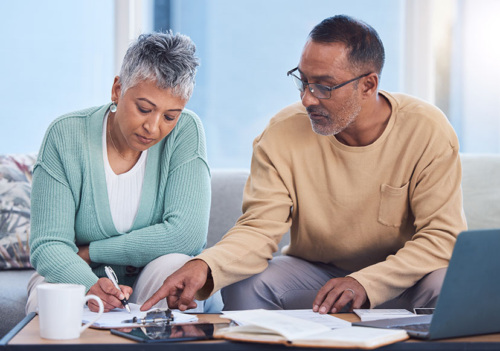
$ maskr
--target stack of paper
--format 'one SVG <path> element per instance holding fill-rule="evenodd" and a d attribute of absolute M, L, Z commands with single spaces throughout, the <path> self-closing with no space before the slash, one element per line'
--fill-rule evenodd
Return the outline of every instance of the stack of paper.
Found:
<path fill-rule="evenodd" d="M 147 311 L 140 311 L 141 305 L 130 303 L 128 304 L 131 309 L 131 313 L 128 313 L 127 310 L 117 308 L 103 314 L 91 327 L 106 329 L 136 326 L 136 324 L 124 322 L 127 320 L 131 320 L 133 317 L 144 318 L 148 312 L 155 309 Z M 182 313 L 181 312 L 173 311 L 174 320 L 170 324 L 175 324 L 193 322 L 198 320 L 196 316 Z M 83 312 L 82 322 L 85 323 L 94 319 L 97 313 L 90 311 L 86 305 Z"/>
<path fill-rule="evenodd" d="M 414 317 L 415 314 L 405 309 L 354 309 L 353 311 L 357 314 L 361 321 L 370 321 L 382 319 L 387 319 L 409 317 Z"/>

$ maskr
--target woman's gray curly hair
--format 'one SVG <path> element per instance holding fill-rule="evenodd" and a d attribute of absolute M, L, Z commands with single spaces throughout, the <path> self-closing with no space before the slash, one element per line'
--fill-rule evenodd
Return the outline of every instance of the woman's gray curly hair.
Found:
<path fill-rule="evenodd" d="M 195 45 L 189 37 L 178 33 L 174 35 L 171 30 L 165 33 L 159 33 L 159 32 L 140 35 L 136 41 L 131 44 L 124 57 L 120 73 L 121 92 L 122 96 L 126 90 L 144 80 L 149 80 L 154 81 L 159 88 L 166 89 L 172 89 L 172 93 L 187 100 L 191 97 L 195 82 L 196 69 L 199 65 L 199 61 L 195 54 L 196 49 Z"/>

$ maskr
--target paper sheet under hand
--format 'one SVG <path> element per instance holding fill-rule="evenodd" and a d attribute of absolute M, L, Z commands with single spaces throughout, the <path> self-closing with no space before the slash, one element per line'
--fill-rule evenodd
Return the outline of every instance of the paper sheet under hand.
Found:
<path fill-rule="evenodd" d="M 129 327 L 135 326 L 138 324 L 123 323 L 124 320 L 129 320 L 135 317 L 144 318 L 149 311 L 156 309 L 154 308 L 147 311 L 140 311 L 141 305 L 130 303 L 128 304 L 131 309 L 131 314 L 125 309 L 116 308 L 108 312 L 105 312 L 97 321 L 92 324 L 92 327 L 105 329 Z M 186 314 L 176 311 L 172 311 L 174 318 L 173 322 L 171 324 L 187 323 L 196 321 L 199 319 L 194 315 Z M 96 317 L 97 313 L 90 311 L 87 306 L 84 306 L 82 321 L 84 324 L 92 320 Z"/>

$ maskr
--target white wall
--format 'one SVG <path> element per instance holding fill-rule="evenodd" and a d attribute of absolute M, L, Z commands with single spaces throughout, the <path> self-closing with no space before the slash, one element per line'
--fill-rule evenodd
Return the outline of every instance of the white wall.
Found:
<path fill-rule="evenodd" d="M 500 91 L 498 85 L 500 81 L 500 22 L 498 16 L 500 12 L 500 0 L 464 0 L 462 29 L 463 33 L 463 44 L 460 49 L 460 54 L 462 58 L 463 75 L 461 85 L 462 90 L 459 95 L 455 97 L 455 103 L 462 107 L 461 136 L 461 146 L 463 151 L 484 153 L 493 152 L 500 152 Z"/>

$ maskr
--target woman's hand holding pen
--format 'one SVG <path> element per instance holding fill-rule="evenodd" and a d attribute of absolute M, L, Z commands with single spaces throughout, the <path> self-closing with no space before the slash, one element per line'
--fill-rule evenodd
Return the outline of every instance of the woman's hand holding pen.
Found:
<path fill-rule="evenodd" d="M 101 298 L 104 305 L 104 311 L 107 312 L 115 308 L 123 308 L 123 305 L 121 301 L 125 298 L 128 299 L 134 290 L 130 287 L 125 285 L 119 285 L 120 289 L 116 288 L 111 280 L 103 277 L 98 280 L 89 290 L 87 294 L 92 294 L 96 295 Z M 94 312 L 97 312 L 99 309 L 98 305 L 93 300 L 89 300 L 88 305 L 89 309 Z"/>
<path fill-rule="evenodd" d="M 130 309 L 127 303 L 128 299 L 132 293 L 133 289 L 131 287 L 123 285 L 119 285 L 113 271 L 115 283 L 111 279 L 112 276 L 108 275 L 109 278 L 100 278 L 97 283 L 92 286 L 86 294 L 91 294 L 96 295 L 101 298 L 104 306 L 104 312 L 107 312 L 115 308 L 121 308 L 126 307 L 130 314 Z M 92 262 L 90 258 L 89 249 L 89 245 L 78 246 L 78 256 L 82 258 L 87 264 L 91 265 Z M 89 309 L 94 312 L 98 312 L 99 307 L 94 300 L 89 300 L 88 305 Z M 106 269 L 112 271 L 111 267 L 106 267 Z"/>

